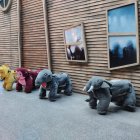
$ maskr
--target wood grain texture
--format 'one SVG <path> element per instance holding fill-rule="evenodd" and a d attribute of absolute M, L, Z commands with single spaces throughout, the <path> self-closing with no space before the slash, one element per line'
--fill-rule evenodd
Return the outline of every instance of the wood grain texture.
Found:
<path fill-rule="evenodd" d="M 0 65 L 5 64 L 5 63 L 12 67 L 13 68 L 18 67 L 19 63 L 18 46 L 18 28 L 17 9 L 17 0 L 13 0 L 12 4 L 10 8 L 7 12 L 4 12 L 0 11 Z"/>
<path fill-rule="evenodd" d="M 22 23 L 21 27 L 21 31 L 22 49 L 22 66 L 29 68 L 35 69 L 40 68 L 46 67 L 48 66 L 47 61 L 47 56 L 46 43 L 45 32 L 44 21 L 43 4 L 42 0 L 36 0 L 32 1 L 28 0 L 22 0 L 21 3 L 21 23 Z"/>
<path fill-rule="evenodd" d="M 137 66 L 110 71 L 109 71 L 108 67 L 107 48 L 107 39 L 106 16 L 106 10 L 112 7 L 119 6 L 128 2 L 128 0 L 89 0 L 91 1 L 83 0 L 47 0 L 48 17 L 50 37 L 51 52 L 52 60 L 52 68 L 54 72 L 65 72 L 69 73 L 69 74 L 72 79 L 74 91 L 76 91 L 80 93 L 84 93 L 82 90 L 84 86 L 90 77 L 94 75 L 102 76 L 108 80 L 116 78 L 127 79 L 131 80 L 136 90 L 137 96 L 137 103 L 140 104 L 140 86 L 139 82 L 140 76 L 140 66 Z M 63 29 L 67 28 L 79 22 L 84 23 L 86 41 L 88 58 L 88 63 L 71 63 L 66 60 L 65 55 L 65 51 L 63 35 Z M 140 1 L 138 5 L 138 13 L 140 19 Z M 139 24 L 140 26 L 140 21 Z"/>

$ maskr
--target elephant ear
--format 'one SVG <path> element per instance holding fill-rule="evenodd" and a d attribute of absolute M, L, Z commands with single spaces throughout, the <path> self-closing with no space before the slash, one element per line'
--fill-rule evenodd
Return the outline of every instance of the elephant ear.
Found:
<path fill-rule="evenodd" d="M 113 85 L 112 84 L 105 80 L 104 80 L 101 86 L 101 88 L 109 88 Z"/>

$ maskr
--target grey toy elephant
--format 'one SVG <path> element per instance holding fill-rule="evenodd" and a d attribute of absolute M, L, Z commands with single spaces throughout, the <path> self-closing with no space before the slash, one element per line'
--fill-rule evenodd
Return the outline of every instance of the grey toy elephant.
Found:
<path fill-rule="evenodd" d="M 90 107 L 93 109 L 95 109 L 97 108 L 98 113 L 102 115 L 104 115 L 107 113 L 110 102 L 114 102 L 116 105 L 120 106 L 129 111 L 135 111 L 136 99 L 134 88 L 130 81 L 126 80 L 118 80 L 120 79 L 115 80 L 107 81 L 101 77 L 97 76 L 93 76 L 87 83 L 83 90 L 87 92 L 89 96 L 89 99 L 88 99 Z M 97 101 L 99 101 L 98 103 L 97 105 Z"/>
<path fill-rule="evenodd" d="M 64 94 L 69 96 L 72 95 L 72 83 L 68 74 L 67 73 L 63 73 L 53 74 L 52 73 L 50 70 L 46 69 L 45 69 L 41 71 L 40 71 L 37 77 L 36 76 L 35 84 L 36 86 L 40 86 L 39 92 L 39 96 L 41 100 L 42 99 L 46 97 L 47 88 L 49 90 L 50 90 L 48 98 L 51 101 L 56 101 L 56 99 L 60 97 L 60 94 L 57 94 L 61 92 L 61 90 L 64 90 Z M 45 86 L 42 85 L 45 83 Z"/>

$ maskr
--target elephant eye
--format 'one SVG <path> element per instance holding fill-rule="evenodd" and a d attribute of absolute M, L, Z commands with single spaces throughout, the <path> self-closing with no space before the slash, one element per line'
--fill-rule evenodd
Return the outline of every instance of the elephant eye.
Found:
<path fill-rule="evenodd" d="M 47 76 L 47 73 L 45 73 L 44 76 Z"/>

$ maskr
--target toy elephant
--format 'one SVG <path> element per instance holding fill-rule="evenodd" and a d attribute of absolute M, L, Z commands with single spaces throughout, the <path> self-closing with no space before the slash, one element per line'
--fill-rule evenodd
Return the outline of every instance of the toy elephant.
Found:
<path fill-rule="evenodd" d="M 107 81 L 101 77 L 97 76 L 93 76 L 87 83 L 83 90 L 87 92 L 88 93 L 90 98 L 89 99 L 89 104 L 92 109 L 96 109 L 97 108 L 98 113 L 102 115 L 104 115 L 107 113 L 110 102 L 114 102 L 116 105 L 120 106 L 129 111 L 135 111 L 136 99 L 134 88 L 130 81 L 126 80 L 117 79 L 115 80 Z M 99 101 L 98 103 L 97 105 L 97 101 Z"/>
<path fill-rule="evenodd" d="M 16 89 L 18 92 L 23 90 L 24 88 L 24 92 L 27 93 L 31 93 L 32 90 L 38 87 L 35 86 L 35 80 L 40 70 L 33 71 L 29 69 L 23 68 L 18 68 L 16 69 L 17 77 Z"/>
<path fill-rule="evenodd" d="M 3 64 L 5 65 L 0 66 L 0 79 L 3 80 L 3 88 L 8 91 L 10 91 L 14 88 L 12 88 L 14 83 L 16 80 L 16 72 L 15 71 L 10 69 L 10 68 L 7 64 Z"/>
<path fill-rule="evenodd" d="M 68 75 L 69 74 L 64 73 L 52 74 L 52 72 L 50 70 L 46 69 L 42 70 L 41 70 L 38 75 L 35 81 L 35 85 L 38 86 L 40 86 L 39 95 L 40 99 L 41 99 L 45 98 L 47 90 L 48 89 L 50 90 L 48 98 L 51 101 L 55 101 L 57 100 L 55 99 L 60 97 L 60 94 L 57 94 L 63 90 L 64 90 L 64 94 L 69 96 L 72 95 L 72 84 L 70 79 Z M 45 83 L 45 87 L 44 85 Z"/>

